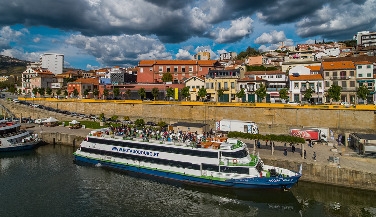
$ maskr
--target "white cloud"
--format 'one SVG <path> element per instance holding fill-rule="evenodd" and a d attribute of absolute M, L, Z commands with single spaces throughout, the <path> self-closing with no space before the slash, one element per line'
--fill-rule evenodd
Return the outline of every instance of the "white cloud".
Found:
<path fill-rule="evenodd" d="M 260 36 L 257 38 L 256 38 L 254 42 L 258 44 L 273 44 L 285 41 L 286 39 L 286 37 L 283 31 L 278 31 L 274 30 L 269 33 L 264 33 Z"/>
<path fill-rule="evenodd" d="M 36 43 L 37 43 L 41 40 L 40 37 L 36 37 L 32 40 Z"/>
<path fill-rule="evenodd" d="M 184 60 L 188 60 L 193 59 L 193 55 L 190 54 L 189 51 L 183 49 L 179 49 L 178 53 L 176 55 L 176 59 Z"/>
<path fill-rule="evenodd" d="M 268 46 L 262 45 L 257 49 L 262 52 L 269 51 L 273 51 L 277 49 L 280 45 L 278 44 L 272 44 Z"/>
<path fill-rule="evenodd" d="M 241 17 L 241 18 L 231 21 L 230 27 L 228 29 L 222 28 L 218 28 L 214 31 L 211 32 L 210 35 L 215 38 L 215 42 L 220 43 L 232 42 L 237 41 L 252 33 L 253 29 L 252 25 L 253 21 L 250 17 Z"/>
<path fill-rule="evenodd" d="M 24 50 L 12 49 L 4 49 L 0 54 L 2 55 L 11 57 L 23 60 L 32 61 L 39 61 L 39 59 L 41 55 L 41 53 L 35 52 L 25 52 Z"/>
<path fill-rule="evenodd" d="M 17 41 L 23 35 L 28 33 L 28 30 L 24 28 L 25 29 L 18 30 L 14 30 L 9 27 L 10 26 L 5 26 L 0 29 L 0 50 L 10 48 L 10 43 L 13 42 Z"/>

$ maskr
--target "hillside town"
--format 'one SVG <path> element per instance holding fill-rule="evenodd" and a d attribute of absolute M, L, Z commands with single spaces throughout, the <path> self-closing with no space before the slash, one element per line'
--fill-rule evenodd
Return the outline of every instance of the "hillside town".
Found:
<path fill-rule="evenodd" d="M 21 86 L 17 86 L 17 92 L 22 95 L 35 97 L 39 95 L 60 98 L 126 99 L 161 100 L 181 100 L 223 102 L 286 102 L 318 104 L 336 102 L 344 102 L 349 104 L 372 103 L 376 101 L 375 89 L 376 73 L 376 58 L 375 54 L 376 40 L 376 32 L 363 31 L 356 34 L 356 47 L 349 47 L 342 43 L 333 42 L 329 43 L 319 42 L 312 44 L 300 44 L 296 46 L 287 46 L 281 45 L 277 50 L 267 52 L 257 55 L 250 55 L 241 59 L 237 58 L 237 53 L 233 52 L 221 53 L 218 60 L 212 60 L 208 51 L 197 52 L 193 60 L 140 60 L 136 67 L 122 68 L 118 66 L 87 71 L 81 70 L 63 70 L 64 54 L 46 53 L 42 55 L 39 62 L 30 63 L 22 74 L 21 79 Z M 337 90 L 339 97 L 334 97 L 329 93 Z"/>

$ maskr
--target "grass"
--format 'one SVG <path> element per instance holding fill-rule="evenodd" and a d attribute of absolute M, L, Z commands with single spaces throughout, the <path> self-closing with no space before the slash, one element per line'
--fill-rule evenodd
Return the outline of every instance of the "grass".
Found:
<path fill-rule="evenodd" d="M 113 123 L 105 122 L 104 126 L 100 126 L 100 122 L 90 121 L 78 121 L 82 124 L 80 125 L 85 125 L 85 128 L 94 129 L 100 129 L 102 128 L 111 126 L 116 127 L 120 126 L 120 123 Z M 71 121 L 63 121 L 60 123 L 64 122 L 65 127 L 66 126 L 69 126 L 69 122 Z"/>

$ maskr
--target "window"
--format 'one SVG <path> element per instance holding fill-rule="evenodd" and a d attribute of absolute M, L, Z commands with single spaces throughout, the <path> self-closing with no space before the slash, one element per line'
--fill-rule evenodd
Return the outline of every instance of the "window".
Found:
<path fill-rule="evenodd" d="M 329 77 L 329 72 L 325 72 L 325 76 L 328 77 Z"/>
<path fill-rule="evenodd" d="M 185 72 L 185 66 L 184 66 L 181 68 L 182 72 Z"/>
<path fill-rule="evenodd" d="M 282 75 L 276 75 L 276 78 L 282 78 Z"/>
<path fill-rule="evenodd" d="M 210 83 L 206 83 L 206 89 L 209 89 L 210 87 Z"/>
<path fill-rule="evenodd" d="M 354 76 L 354 71 L 350 71 L 350 76 Z"/>
<path fill-rule="evenodd" d="M 163 72 L 163 66 L 159 66 L 159 72 Z"/>
<path fill-rule="evenodd" d="M 224 89 L 228 89 L 228 83 L 226 82 L 224 82 Z"/>
<path fill-rule="evenodd" d="M 346 81 L 342 81 L 342 87 L 347 87 L 347 82 Z"/>
<path fill-rule="evenodd" d="M 142 74 L 143 72 L 143 68 L 141 66 L 140 71 Z"/>
<path fill-rule="evenodd" d="M 153 71 L 153 68 L 151 67 L 150 66 L 149 71 Z"/>
<path fill-rule="evenodd" d="M 214 89 L 214 83 L 212 81 L 210 84 L 211 88 L 209 89 Z"/>
<path fill-rule="evenodd" d="M 342 79 L 346 79 L 347 74 L 346 71 L 341 71 L 340 74 L 340 78 Z"/>
<path fill-rule="evenodd" d="M 367 77 L 369 78 L 372 77 L 372 73 L 367 73 Z"/>
<path fill-rule="evenodd" d="M 235 82 L 231 82 L 231 88 L 234 89 L 235 87 Z"/>
<path fill-rule="evenodd" d="M 174 72 L 178 72 L 178 66 L 174 66 Z"/>
<path fill-rule="evenodd" d="M 364 76 L 362 74 L 358 74 L 359 79 L 360 78 Z"/>
<path fill-rule="evenodd" d="M 355 81 L 350 81 L 350 87 L 355 87 Z"/>
<path fill-rule="evenodd" d="M 333 77 L 337 77 L 337 72 L 335 70 L 333 73 Z"/>
<path fill-rule="evenodd" d="M 362 69 L 362 66 L 360 65 L 358 65 L 358 69 Z"/>
<path fill-rule="evenodd" d="M 166 71 L 169 72 L 170 72 L 170 66 L 167 66 L 167 67 Z"/>
<path fill-rule="evenodd" d="M 193 72 L 193 66 L 189 66 L 189 72 Z"/>
<path fill-rule="evenodd" d="M 294 82 L 294 88 L 297 89 L 299 88 L 299 83 L 298 82 Z"/>
<path fill-rule="evenodd" d="M 221 83 L 219 81 L 218 85 L 218 89 L 221 89 Z"/>
<path fill-rule="evenodd" d="M 338 87 L 338 81 L 333 81 L 333 85 L 337 85 Z"/>
<path fill-rule="evenodd" d="M 199 71 L 202 71 L 202 67 L 201 68 L 200 66 Z"/>
<path fill-rule="evenodd" d="M 367 65 L 367 68 L 371 68 L 371 65 Z"/>
<path fill-rule="evenodd" d="M 162 77 L 162 74 L 160 72 L 159 76 Z"/>

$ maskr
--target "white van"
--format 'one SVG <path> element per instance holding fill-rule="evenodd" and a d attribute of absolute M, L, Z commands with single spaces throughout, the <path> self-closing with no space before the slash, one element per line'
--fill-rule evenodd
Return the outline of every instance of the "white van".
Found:
<path fill-rule="evenodd" d="M 48 119 L 46 118 L 42 118 L 40 119 L 36 119 L 34 123 L 39 124 L 40 125 L 44 123 L 42 122 Z"/>

